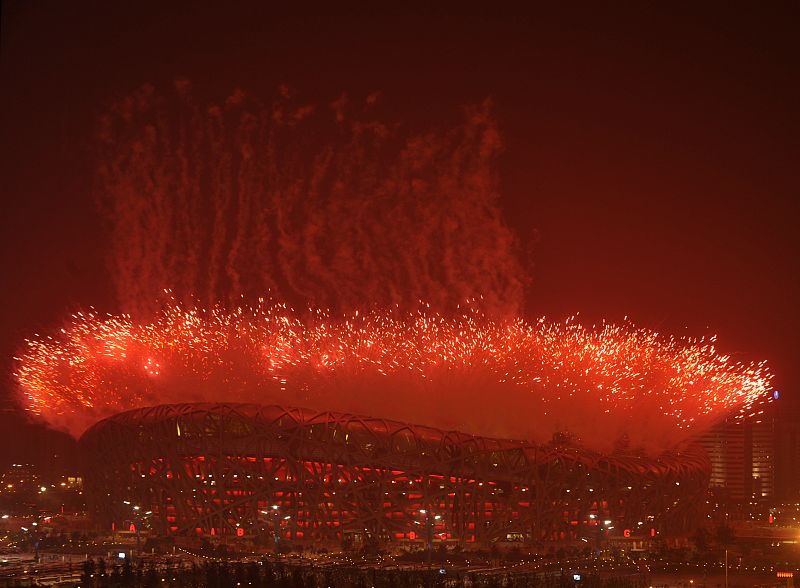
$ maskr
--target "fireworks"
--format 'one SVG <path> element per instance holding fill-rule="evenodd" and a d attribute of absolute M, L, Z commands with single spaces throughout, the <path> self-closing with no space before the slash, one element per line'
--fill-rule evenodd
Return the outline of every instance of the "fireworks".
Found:
<path fill-rule="evenodd" d="M 158 293 L 167 287 L 183 303 L 234 306 L 242 295 L 251 301 L 267 292 L 281 300 L 350 312 L 367 304 L 414 309 L 415 301 L 423 298 L 437 309 L 450 312 L 464 299 L 481 295 L 481 310 L 493 317 L 515 316 L 522 307 L 527 279 L 516 236 L 502 218 L 495 162 L 502 143 L 488 102 L 467 108 L 449 124 L 417 133 L 398 123 L 377 118 L 374 94 L 365 101 L 340 99 L 329 107 L 296 101 L 286 87 L 269 103 L 237 91 L 220 106 L 195 103 L 186 81 L 178 81 L 174 91 L 160 92 L 147 86 L 113 107 L 101 120 L 96 178 L 99 208 L 109 227 L 109 262 L 121 309 L 140 319 L 159 309 Z"/>
<path fill-rule="evenodd" d="M 676 444 L 732 412 L 741 417 L 758 412 L 760 402 L 769 400 L 771 376 L 763 363 L 744 365 L 717 351 L 713 339 L 676 339 L 628 324 L 586 328 L 573 319 L 560 323 L 516 320 L 496 322 L 469 311 L 456 320 L 432 313 L 357 313 L 339 318 L 317 310 L 302 317 L 284 306 L 263 304 L 234 310 L 185 308 L 174 303 L 149 323 L 139 323 L 129 317 L 78 313 L 58 336 L 29 339 L 14 371 L 28 409 L 76 435 L 98 419 L 126 409 L 171 402 L 216 401 L 292 405 L 384 417 L 484 435 L 546 441 L 556 432 L 568 432 L 594 448 L 608 448 L 625 435 L 634 447 L 661 449 Z"/>

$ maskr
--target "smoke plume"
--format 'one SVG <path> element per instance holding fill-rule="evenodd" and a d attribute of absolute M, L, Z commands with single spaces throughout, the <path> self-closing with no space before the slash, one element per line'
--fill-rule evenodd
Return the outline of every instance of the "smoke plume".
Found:
<path fill-rule="evenodd" d="M 467 299 L 476 299 L 486 315 L 509 318 L 520 313 L 526 277 L 516 253 L 516 239 L 499 214 L 495 161 L 502 144 L 488 102 L 464 109 L 460 124 L 416 134 L 397 124 L 380 121 L 376 114 L 377 93 L 355 102 L 343 96 L 327 106 L 298 103 L 284 87 L 272 101 L 264 104 L 238 90 L 217 106 L 197 104 L 187 81 L 178 81 L 167 95 L 147 85 L 112 108 L 101 120 L 99 133 L 98 200 L 111 235 L 111 271 L 122 311 L 147 318 L 159 309 L 159 296 L 167 289 L 183 303 L 209 307 L 221 303 L 228 307 L 266 295 L 298 305 L 348 312 L 360 308 L 415 308 L 421 299 L 441 312 L 451 311 Z"/>

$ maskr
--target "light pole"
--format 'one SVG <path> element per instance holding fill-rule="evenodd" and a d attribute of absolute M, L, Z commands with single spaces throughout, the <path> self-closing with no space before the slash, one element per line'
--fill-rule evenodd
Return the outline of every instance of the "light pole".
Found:
<path fill-rule="evenodd" d="M 725 588 L 728 588 L 728 550 L 726 546 L 725 551 Z"/>
<path fill-rule="evenodd" d="M 442 519 L 441 515 L 434 515 L 432 520 L 430 511 L 426 509 L 420 509 L 419 512 L 425 516 L 426 522 L 426 537 L 427 555 L 428 567 L 431 567 L 432 561 L 433 522 Z"/>
<path fill-rule="evenodd" d="M 262 510 L 260 514 L 271 515 L 273 519 L 272 521 L 274 545 L 275 553 L 278 554 L 278 547 L 280 538 L 279 534 L 280 524 L 280 520 L 288 520 L 292 518 L 289 514 L 281 518 L 278 505 L 272 505 L 270 510 Z"/>
<path fill-rule="evenodd" d="M 141 528 L 146 518 L 153 514 L 153 511 L 147 511 L 144 513 L 141 512 L 141 507 L 137 505 L 131 505 L 130 501 L 126 500 L 122 502 L 127 506 L 131 507 L 133 524 L 134 524 L 134 531 L 136 535 L 136 550 L 137 554 L 141 554 Z"/>
<path fill-rule="evenodd" d="M 135 523 L 136 540 L 136 544 L 137 556 L 140 556 L 141 550 L 141 543 L 140 539 L 141 527 L 141 519 L 139 515 L 140 506 L 133 506 L 133 511 Z"/>

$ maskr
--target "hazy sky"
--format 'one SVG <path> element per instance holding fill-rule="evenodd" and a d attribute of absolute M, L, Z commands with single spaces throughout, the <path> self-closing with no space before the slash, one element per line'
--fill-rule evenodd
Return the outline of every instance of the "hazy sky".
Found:
<path fill-rule="evenodd" d="M 789 398 L 800 380 L 797 367 L 798 297 L 798 157 L 800 78 L 793 3 L 733 7 L 730 3 L 640 4 L 635 8 L 605 7 L 600 3 L 572 3 L 569 8 L 518 13 L 497 6 L 482 12 L 425 9 L 319 12 L 310 6 L 260 3 L 34 2 L 3 2 L 2 27 L 2 290 L 0 348 L 4 373 L 23 336 L 56 328 L 71 310 L 90 305 L 113 310 L 104 254 L 107 245 L 91 200 L 93 121 L 108 105 L 146 82 L 165 84 L 182 75 L 209 99 L 221 98 L 237 87 L 267 95 L 284 82 L 310 101 L 330 101 L 344 91 L 360 96 L 379 89 L 390 116 L 421 128 L 456 118 L 459 106 L 492 97 L 505 145 L 500 164 L 504 213 L 531 257 L 533 280 L 527 300 L 528 314 L 561 317 L 578 312 L 591 319 L 628 317 L 644 326 L 678 334 L 719 334 L 720 347 L 749 359 L 769 359 L 778 385 Z"/>

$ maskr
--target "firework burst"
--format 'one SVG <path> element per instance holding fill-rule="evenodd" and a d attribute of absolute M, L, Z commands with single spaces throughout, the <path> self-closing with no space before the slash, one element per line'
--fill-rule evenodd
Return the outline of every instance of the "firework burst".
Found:
<path fill-rule="evenodd" d="M 128 317 L 79 312 L 57 336 L 31 338 L 16 361 L 15 375 L 28 410 L 77 435 L 96 420 L 126 409 L 171 402 L 211 401 L 271 403 L 359 413 L 487 435 L 545 441 L 556 432 L 566 432 L 599 449 L 608 449 L 625 436 L 635 448 L 662 449 L 680 442 L 731 413 L 739 418 L 759 412 L 759 403 L 769 398 L 771 375 L 764 364 L 741 364 L 718 352 L 712 339 L 677 339 L 629 324 L 586 327 L 571 319 L 562 323 L 517 320 L 496 322 L 470 311 L 455 320 L 423 311 L 401 315 L 377 312 L 337 317 L 317 310 L 301 317 L 286 306 L 265 304 L 233 310 L 186 308 L 176 304 L 166 307 L 152 322 L 140 323 Z"/>

